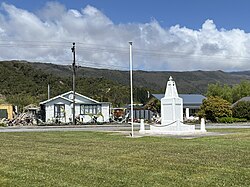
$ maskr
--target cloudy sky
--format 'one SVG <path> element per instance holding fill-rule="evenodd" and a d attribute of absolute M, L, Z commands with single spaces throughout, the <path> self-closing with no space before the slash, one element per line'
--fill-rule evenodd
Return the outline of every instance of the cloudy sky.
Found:
<path fill-rule="evenodd" d="M 218 2 L 214 0 L 205 1 L 192 0 L 188 1 L 182 0 L 159 0 L 135 1 L 130 0 L 124 1 L 115 0 L 97 1 L 92 0 L 58 1 L 40 1 L 36 2 L 28 0 L 7 0 L 0 3 L 0 60 L 23 60 L 62 64 L 69 65 L 72 61 L 72 55 L 71 50 L 72 42 L 76 42 L 77 65 L 92 67 L 127 70 L 129 66 L 129 41 L 133 41 L 133 57 L 134 69 L 157 71 L 161 70 L 166 71 L 175 70 L 179 71 L 192 70 L 222 70 L 227 71 L 250 70 L 250 26 L 249 21 L 250 13 L 247 9 L 250 5 L 250 1 L 238 0 L 222 0 Z"/>

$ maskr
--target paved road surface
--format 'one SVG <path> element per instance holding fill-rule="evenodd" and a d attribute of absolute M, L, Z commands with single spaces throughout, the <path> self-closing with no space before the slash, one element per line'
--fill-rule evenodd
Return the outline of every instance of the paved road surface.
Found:
<path fill-rule="evenodd" d="M 55 131 L 130 131 L 131 129 L 131 125 L 129 124 L 115 124 L 113 125 L 84 125 L 70 126 L 72 125 L 66 126 L 25 126 L 5 127 L 0 127 L 0 132 L 36 132 Z M 209 129 L 228 128 L 250 128 L 250 124 L 232 124 L 228 125 L 222 124 L 207 124 L 205 129 Z M 137 131 L 139 130 L 139 124 L 134 124 L 134 130 Z M 146 129 L 150 129 L 148 125 L 145 125 Z M 198 129 L 201 127 L 197 124 L 196 129 Z"/>

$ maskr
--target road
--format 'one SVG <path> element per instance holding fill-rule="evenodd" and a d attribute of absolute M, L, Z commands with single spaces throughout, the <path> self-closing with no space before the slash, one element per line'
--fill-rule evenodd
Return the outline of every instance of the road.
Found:
<path fill-rule="evenodd" d="M 0 127 L 0 132 L 37 132 L 56 131 L 130 131 L 131 129 L 131 125 L 129 124 L 115 124 L 111 125 L 80 125 L 72 126 L 74 125 L 62 126 L 22 126 Z M 250 128 L 250 124 L 245 123 L 247 124 L 229 124 L 231 125 L 223 124 L 208 124 L 206 125 L 206 129 L 210 129 L 227 128 Z M 139 130 L 139 124 L 134 124 L 134 130 L 137 131 Z M 149 129 L 149 125 L 145 125 L 146 129 Z M 196 129 L 198 129 L 201 127 L 198 125 L 196 125 Z"/>

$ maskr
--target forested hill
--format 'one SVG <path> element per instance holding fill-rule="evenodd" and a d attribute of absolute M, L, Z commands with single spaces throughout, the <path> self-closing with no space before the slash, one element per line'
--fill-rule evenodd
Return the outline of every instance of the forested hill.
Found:
<path fill-rule="evenodd" d="M 71 90 L 72 86 L 72 71 L 70 66 L 65 66 L 46 63 L 33 63 L 22 61 L 2 61 L 0 64 L 0 94 L 4 95 L 10 103 L 22 106 L 33 103 L 37 104 L 41 101 L 47 99 L 47 85 L 50 84 L 51 90 L 51 97 L 65 92 Z M 234 73 L 227 73 L 220 71 L 204 71 L 182 72 L 156 72 L 134 71 L 134 93 L 135 101 L 144 103 L 147 99 L 147 91 L 158 93 L 163 93 L 165 89 L 166 83 L 170 75 L 173 77 L 176 82 L 179 93 L 198 93 L 205 94 L 208 84 L 217 82 L 230 85 L 238 83 L 242 80 L 250 80 L 250 76 L 245 71 L 242 75 L 240 72 Z M 129 71 L 124 71 L 78 67 L 77 74 L 76 89 L 79 93 L 100 101 L 107 101 L 112 102 L 116 106 L 120 106 L 129 102 Z"/>
<path fill-rule="evenodd" d="M 134 86 L 143 87 L 154 90 L 162 93 L 165 89 L 169 76 L 172 76 L 176 82 L 180 93 L 200 93 L 204 94 L 206 92 L 208 83 L 217 83 L 226 84 L 232 85 L 238 83 L 242 80 L 250 80 L 250 71 L 240 72 L 235 72 L 229 73 L 221 71 L 195 71 L 181 72 L 159 71 L 133 71 Z M 125 71 L 102 69 L 89 68 L 83 67 L 79 67 L 77 71 L 77 77 L 99 78 L 103 78 L 114 81 L 120 84 L 129 85 L 129 72 Z M 48 73 L 55 73 L 60 76 L 71 76 L 72 72 L 70 66 L 63 66 L 54 64 L 44 63 L 30 63 L 34 68 Z"/>

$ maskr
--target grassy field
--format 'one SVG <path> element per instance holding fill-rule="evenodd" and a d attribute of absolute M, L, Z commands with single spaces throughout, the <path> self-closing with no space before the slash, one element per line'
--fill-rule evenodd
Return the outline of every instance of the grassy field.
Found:
<path fill-rule="evenodd" d="M 222 136 L 197 138 L 195 139 L 183 139 L 159 137 L 128 138 L 117 134 L 92 132 L 44 132 L 36 133 L 32 132 L 18 133 L 0 133 L 0 186 L 16 186 L 20 187 L 37 186 L 133 186 L 207 186 L 250 186 L 250 129 L 225 129 L 212 131 L 220 131 L 237 132 L 234 134 L 230 134 Z"/>

